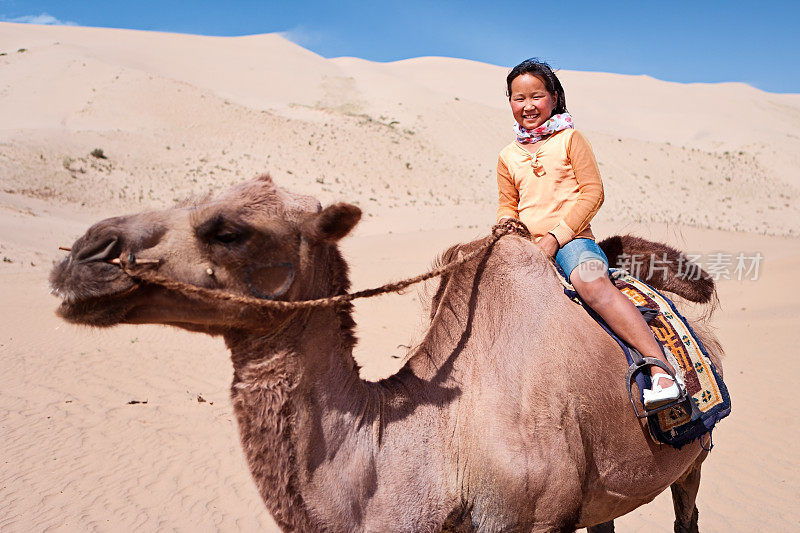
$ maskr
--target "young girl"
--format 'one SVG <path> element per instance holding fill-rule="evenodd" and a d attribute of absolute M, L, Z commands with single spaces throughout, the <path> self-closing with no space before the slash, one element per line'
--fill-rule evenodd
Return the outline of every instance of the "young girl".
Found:
<path fill-rule="evenodd" d="M 566 108 L 564 91 L 557 77 L 546 63 L 528 59 L 513 68 L 507 78 L 507 92 L 515 124 L 516 139 L 500 152 L 497 169 L 499 195 L 498 222 L 506 219 L 521 220 L 531 233 L 535 243 L 549 256 L 553 257 L 583 300 L 596 311 L 619 336 L 642 354 L 666 362 L 661 346 L 655 339 L 638 309 L 614 286 L 607 275 L 608 259 L 595 241 L 589 222 L 603 203 L 603 188 L 597 164 L 590 144 L 580 131 L 574 129 L 572 119 Z M 677 399 L 680 395 L 679 386 L 669 376 L 651 365 L 652 389 L 643 391 L 645 407 L 651 409 Z"/>

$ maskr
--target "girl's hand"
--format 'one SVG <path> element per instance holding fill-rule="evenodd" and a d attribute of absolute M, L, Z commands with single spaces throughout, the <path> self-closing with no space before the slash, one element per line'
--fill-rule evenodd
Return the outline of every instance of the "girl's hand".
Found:
<path fill-rule="evenodd" d="M 531 239 L 531 235 L 528 229 L 520 220 L 510 217 L 502 217 L 492 229 L 493 232 L 499 229 L 501 229 L 527 239 Z"/>
<path fill-rule="evenodd" d="M 557 240 L 552 234 L 548 233 L 535 243 L 545 252 L 549 257 L 554 257 L 560 247 Z"/>

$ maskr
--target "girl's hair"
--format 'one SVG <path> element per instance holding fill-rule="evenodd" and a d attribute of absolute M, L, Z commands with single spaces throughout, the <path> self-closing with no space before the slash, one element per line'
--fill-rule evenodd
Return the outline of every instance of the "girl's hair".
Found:
<path fill-rule="evenodd" d="M 529 58 L 514 67 L 507 76 L 507 95 L 510 99 L 512 81 L 522 74 L 529 74 L 537 77 L 543 82 L 547 91 L 552 95 L 556 95 L 556 105 L 553 111 L 553 114 L 567 113 L 565 93 L 560 81 L 549 65 L 535 58 Z"/>

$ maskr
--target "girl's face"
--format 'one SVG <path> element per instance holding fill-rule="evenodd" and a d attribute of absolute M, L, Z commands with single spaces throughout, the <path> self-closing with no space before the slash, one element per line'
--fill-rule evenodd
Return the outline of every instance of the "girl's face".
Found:
<path fill-rule="evenodd" d="M 511 84 L 510 104 L 514 118 L 523 128 L 530 130 L 537 128 L 550 118 L 556 105 L 556 95 L 548 92 L 542 80 L 531 74 L 525 73 L 515 78 Z"/>

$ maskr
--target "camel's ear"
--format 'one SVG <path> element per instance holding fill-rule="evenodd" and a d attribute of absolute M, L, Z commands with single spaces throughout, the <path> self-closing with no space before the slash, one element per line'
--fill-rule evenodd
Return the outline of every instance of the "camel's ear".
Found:
<path fill-rule="evenodd" d="M 357 207 L 353 205 L 345 203 L 337 203 L 327 207 L 318 213 L 310 216 L 304 221 L 302 228 L 303 235 L 310 240 L 314 242 L 327 241 L 337 241 L 347 235 L 359 221 L 361 217 L 361 210 Z"/>

